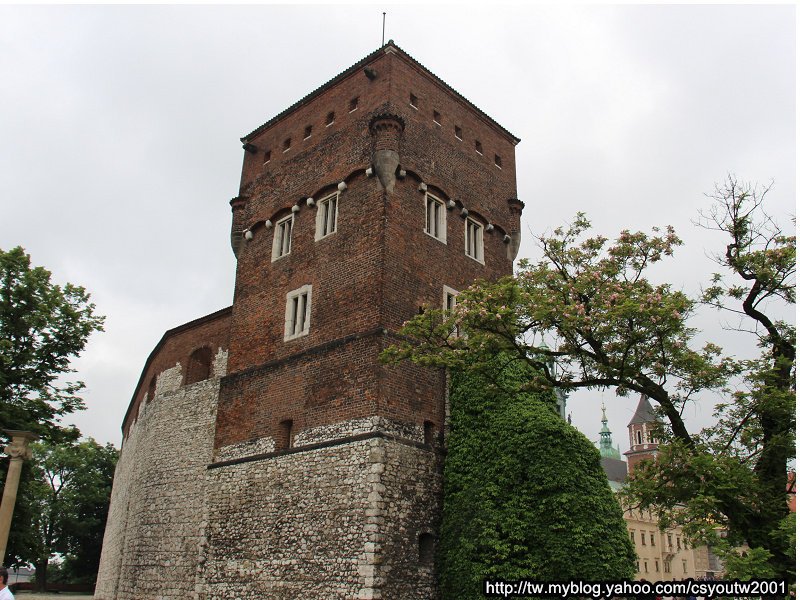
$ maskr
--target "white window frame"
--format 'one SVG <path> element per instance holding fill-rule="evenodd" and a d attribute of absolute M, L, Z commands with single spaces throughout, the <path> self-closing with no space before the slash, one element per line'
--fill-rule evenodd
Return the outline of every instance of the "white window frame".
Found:
<path fill-rule="evenodd" d="M 481 223 L 471 218 L 467 217 L 465 220 L 465 254 L 469 257 L 484 265 L 484 247 L 483 238 L 484 228 Z M 478 236 L 470 236 L 471 225 L 477 232 Z"/>
<path fill-rule="evenodd" d="M 310 324 L 312 293 L 312 286 L 308 284 L 287 293 L 285 316 L 284 341 L 292 340 L 309 334 Z"/>
<path fill-rule="evenodd" d="M 453 312 L 457 304 L 457 297 L 459 296 L 460 292 L 445 285 L 443 288 L 443 300 L 442 309 L 444 313 L 448 314 Z M 457 327 L 451 332 L 451 337 L 460 337 L 461 333 Z"/>
<path fill-rule="evenodd" d="M 447 235 L 447 209 L 444 201 L 432 194 L 426 192 L 424 197 L 425 207 L 425 226 L 424 230 L 426 234 L 446 244 Z M 436 221 L 434 227 L 431 226 L 434 219 Z M 433 205 L 438 208 L 432 209 Z"/>
<path fill-rule="evenodd" d="M 292 235 L 294 226 L 294 213 L 293 213 L 277 221 L 273 228 L 272 262 L 291 254 Z M 286 228 L 288 222 L 288 244 L 284 239 L 284 235 Z"/>
<path fill-rule="evenodd" d="M 323 198 L 317 202 L 315 242 L 337 232 L 339 200 L 340 195 L 338 191 Z M 332 201 L 334 204 L 334 208 L 332 218 L 329 208 Z M 327 226 L 329 228 L 327 232 L 324 231 Z M 329 211 L 326 213 L 326 207 Z"/>

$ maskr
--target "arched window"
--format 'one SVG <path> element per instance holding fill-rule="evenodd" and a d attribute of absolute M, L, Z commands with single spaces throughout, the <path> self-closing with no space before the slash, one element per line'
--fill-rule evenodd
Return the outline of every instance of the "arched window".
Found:
<path fill-rule="evenodd" d="M 636 433 L 637 444 L 641 444 L 643 443 L 642 438 L 642 434 L 641 430 L 637 430 Z"/>
<path fill-rule="evenodd" d="M 276 439 L 275 450 L 283 450 L 292 447 L 293 437 L 293 422 L 290 418 L 279 422 L 278 434 Z"/>
<path fill-rule="evenodd" d="M 211 349 L 207 347 L 197 349 L 190 355 L 187 368 L 185 383 L 187 385 L 208 379 L 211 374 L 212 353 Z"/>

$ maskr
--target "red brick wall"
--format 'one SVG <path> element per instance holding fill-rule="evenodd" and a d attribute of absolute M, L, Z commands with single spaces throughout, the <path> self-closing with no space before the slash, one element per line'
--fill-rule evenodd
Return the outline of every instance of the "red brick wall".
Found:
<path fill-rule="evenodd" d="M 374 415 L 419 425 L 431 420 L 440 432 L 444 421 L 444 373 L 407 364 L 387 368 L 378 362 L 379 351 L 392 341 L 381 330 L 395 331 L 423 305 L 441 306 L 443 285 L 460 290 L 476 279 L 492 279 L 513 272 L 503 234 L 519 230 L 519 217 L 510 211 L 508 200 L 516 197 L 513 139 L 422 71 L 396 54 L 381 55 L 370 65 L 379 75 L 372 82 L 359 70 L 249 139 L 258 151 L 245 154 L 240 195 L 245 201 L 240 222 L 254 233 L 239 249 L 227 378 L 222 383 L 215 447 L 280 434 L 279 422 L 291 418 L 294 431 Z M 366 177 L 376 142 L 369 128 L 371 119 L 378 114 L 397 114 L 405 124 L 396 149 L 407 176 L 397 181 L 393 194 L 386 194 L 376 177 Z M 307 336 L 283 342 L 286 293 L 308 284 L 312 286 L 310 330 Z M 442 200 L 455 199 L 459 206 L 447 212 L 447 245 L 425 234 L 425 195 L 417 188 L 423 179 Z M 307 197 L 321 198 L 345 179 L 348 188 L 340 194 L 337 232 L 315 242 L 316 208 L 305 205 Z M 482 224 L 494 223 L 495 232 L 484 232 L 484 265 L 465 255 L 463 206 Z M 290 254 L 272 262 L 273 237 L 277 228 L 266 229 L 262 222 L 286 215 L 297 203 Z M 333 110 L 337 116 L 333 125 L 325 127 L 325 118 Z M 348 113 L 350 99 L 358 97 L 358 110 Z M 291 148 L 284 154 L 280 144 L 291 136 Z M 314 128 L 308 141 L 301 139 L 308 124 Z M 461 126 L 462 142 L 454 137 L 454 124 Z M 409 94 L 416 95 L 418 110 L 409 106 Z M 481 140 L 483 156 L 475 152 L 474 139 Z M 271 162 L 263 165 L 263 151 L 271 150 Z M 354 334 L 363 336 L 343 344 L 338 340 Z M 502 169 L 495 166 L 495 154 L 501 155 Z M 439 125 L 433 122 L 433 109 L 439 113 Z"/>

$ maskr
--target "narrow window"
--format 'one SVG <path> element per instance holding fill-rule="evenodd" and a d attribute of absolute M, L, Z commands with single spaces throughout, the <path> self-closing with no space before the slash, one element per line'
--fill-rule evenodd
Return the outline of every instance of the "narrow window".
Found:
<path fill-rule="evenodd" d="M 271 160 L 271 152 L 270 150 L 266 150 L 264 154 L 264 164 L 266 164 L 270 162 Z"/>
<path fill-rule="evenodd" d="M 659 563 L 658 559 L 655 559 L 654 564 L 655 562 L 655 571 L 658 572 L 659 572 Z"/>
<path fill-rule="evenodd" d="M 278 435 L 276 440 L 275 449 L 280 450 L 286 449 L 292 447 L 293 443 L 293 421 L 290 419 L 280 421 L 278 428 Z"/>
<path fill-rule="evenodd" d="M 673 544 L 672 539 L 672 534 L 668 534 L 667 536 L 668 540 L 668 547 L 671 548 L 672 548 Z"/>
<path fill-rule="evenodd" d="M 459 141 L 463 141 L 463 136 L 461 127 L 457 126 L 454 127 L 455 136 Z"/>
<path fill-rule="evenodd" d="M 446 243 L 446 209 L 443 201 L 431 194 L 426 194 L 426 222 L 425 229 L 426 233 L 439 240 Z"/>
<path fill-rule="evenodd" d="M 665 560 L 664 563 L 664 569 L 665 573 L 670 573 L 671 571 L 671 561 L 667 560 Z"/>
<path fill-rule="evenodd" d="M 349 107 L 349 112 L 353 112 L 353 111 L 357 110 L 358 106 L 359 98 L 355 97 L 350 100 Z"/>
<path fill-rule="evenodd" d="M 312 131 L 312 127 L 311 125 L 307 125 L 304 132 L 304 139 L 307 139 L 311 137 Z"/>
<path fill-rule="evenodd" d="M 457 303 L 457 297 L 459 292 L 447 286 L 443 286 L 443 309 L 446 318 L 455 310 Z M 456 337 L 461 336 L 459 328 L 456 324 L 452 330 L 450 335 Z"/>
<path fill-rule="evenodd" d="M 321 239 L 335 232 L 337 227 L 338 207 L 338 201 L 339 193 L 337 192 L 324 198 L 317 203 L 316 229 L 315 240 Z"/>
<path fill-rule="evenodd" d="M 650 540 L 651 546 L 655 546 L 655 537 L 653 533 L 651 533 L 650 536 Z"/>
<path fill-rule="evenodd" d="M 677 550 L 680 550 L 681 548 L 681 539 L 678 535 L 678 537 L 676 537 L 676 546 Z"/>
<path fill-rule="evenodd" d="M 642 432 L 640 431 L 636 431 L 636 434 L 637 444 L 642 444 Z"/>
<path fill-rule="evenodd" d="M 331 126 L 335 121 L 335 113 L 333 112 L 329 112 L 326 119 L 326 126 Z"/>
<path fill-rule="evenodd" d="M 287 293 L 286 307 L 284 341 L 294 339 L 308 334 L 310 325 L 311 297 L 312 285 L 307 285 Z"/>
<path fill-rule="evenodd" d="M 289 254 L 291 250 L 291 242 L 294 216 L 292 214 L 281 219 L 275 224 L 274 231 L 272 260 L 274 261 Z"/>
<path fill-rule="evenodd" d="M 682 566 L 684 575 L 685 574 L 687 573 L 687 562 L 686 560 L 682 560 Z"/>
<path fill-rule="evenodd" d="M 189 358 L 186 372 L 185 383 L 187 385 L 208 379 L 211 374 L 211 370 L 212 354 L 211 349 L 207 347 L 203 347 L 193 351 Z"/>
<path fill-rule="evenodd" d="M 648 564 L 646 560 L 644 562 L 644 572 L 647 573 L 648 571 Z"/>
<path fill-rule="evenodd" d="M 441 125 L 441 116 L 439 112 L 435 110 L 433 112 L 433 120 L 435 124 L 440 125 Z"/>
<path fill-rule="evenodd" d="M 499 155 L 495 154 L 494 161 L 495 159 L 495 166 L 502 169 L 502 165 L 501 158 Z"/>
<path fill-rule="evenodd" d="M 483 226 L 479 223 L 467 217 L 465 225 L 465 254 L 479 262 L 483 263 L 484 258 L 483 253 Z"/>
<path fill-rule="evenodd" d="M 645 538 L 645 533 L 643 530 L 641 533 L 641 543 L 642 545 L 646 545 Z"/>
<path fill-rule="evenodd" d="M 434 561 L 434 550 L 435 546 L 434 541 L 434 536 L 429 533 L 423 533 L 419 535 L 418 541 L 419 561 L 421 565 L 432 566 Z"/>
<path fill-rule="evenodd" d="M 480 141 L 476 140 L 475 143 L 475 150 L 477 154 L 483 155 L 483 150 L 482 145 Z"/>
<path fill-rule="evenodd" d="M 637 560 L 636 564 L 637 568 L 637 573 L 641 572 L 640 566 L 640 562 Z"/>
<path fill-rule="evenodd" d="M 629 531 L 630 537 L 632 543 L 635 544 L 635 532 L 633 531 Z"/>
<path fill-rule="evenodd" d="M 147 393 L 147 400 L 148 402 L 153 400 L 155 395 L 156 389 L 157 376 L 154 374 L 151 378 L 148 386 Z"/>
<path fill-rule="evenodd" d="M 284 140 L 283 147 L 283 152 L 287 152 L 290 149 L 291 145 L 291 138 L 288 138 Z"/>
<path fill-rule="evenodd" d="M 418 109 L 418 98 L 412 93 L 411 92 L 409 102 L 411 107 Z"/>
<path fill-rule="evenodd" d="M 436 429 L 434 423 L 430 421 L 425 421 L 423 426 L 424 440 L 424 444 L 431 446 L 434 444 L 436 433 Z"/>

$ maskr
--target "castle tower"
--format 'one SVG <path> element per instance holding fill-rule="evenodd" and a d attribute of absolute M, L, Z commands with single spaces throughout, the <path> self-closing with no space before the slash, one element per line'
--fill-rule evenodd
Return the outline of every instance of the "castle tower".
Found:
<path fill-rule="evenodd" d="M 147 363 L 124 424 L 126 438 L 113 498 L 97 598 L 244 599 L 431 598 L 436 596 L 433 561 L 440 515 L 445 395 L 445 372 L 406 364 L 387 366 L 378 361 L 381 351 L 393 343 L 402 324 L 426 306 L 449 307 L 472 281 L 509 275 L 518 248 L 522 202 L 517 199 L 514 151 L 518 140 L 391 41 L 242 138 L 244 157 L 239 193 L 232 201 L 231 243 L 238 260 L 233 306 L 168 333 Z M 201 421 L 208 437 L 182 435 L 192 425 L 168 407 L 175 397 L 192 403 L 192 421 Z M 177 490 L 192 489 L 192 511 L 169 500 Z M 150 460 L 161 466 L 173 459 L 169 478 L 148 473 Z M 152 560 L 153 546 L 169 546 L 175 557 Z M 191 448 L 192 461 L 174 459 L 183 447 Z M 205 343 L 201 329 L 217 336 Z M 158 521 L 158 533 L 142 524 Z M 147 495 L 132 482 L 146 483 Z"/>
<path fill-rule="evenodd" d="M 655 458 L 658 450 L 658 443 L 654 440 L 653 435 L 657 422 L 657 418 L 646 396 L 642 394 L 634 414 L 628 425 L 630 440 L 630 449 L 624 453 L 627 458 L 628 466 L 628 472 L 632 473 L 639 462 Z"/>

